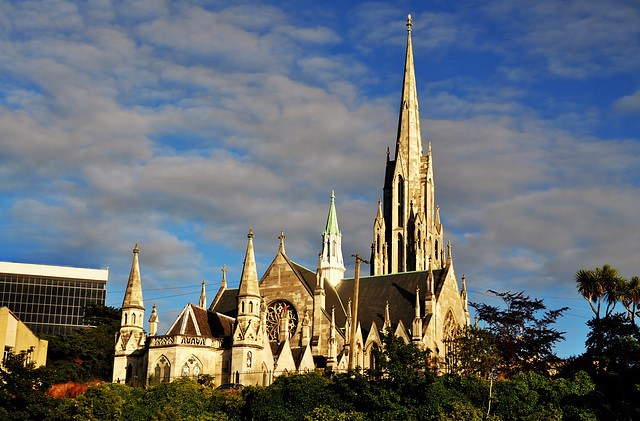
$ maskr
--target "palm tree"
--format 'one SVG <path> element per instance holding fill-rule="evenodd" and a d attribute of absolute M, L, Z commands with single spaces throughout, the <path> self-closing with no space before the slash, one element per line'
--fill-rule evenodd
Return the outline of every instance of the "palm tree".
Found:
<path fill-rule="evenodd" d="M 620 298 L 624 306 L 627 309 L 628 317 L 635 327 L 635 317 L 638 305 L 640 302 L 640 279 L 638 276 L 634 276 L 628 281 L 625 284 L 620 295 Z"/>
<path fill-rule="evenodd" d="M 600 309 L 602 296 L 604 291 L 597 279 L 595 272 L 592 270 L 581 269 L 576 272 L 575 277 L 576 282 L 578 285 L 578 292 L 589 302 L 590 306 L 596 317 L 598 320 L 600 317 Z M 593 306 L 597 303 L 597 307 Z"/>
<path fill-rule="evenodd" d="M 576 272 L 575 278 L 579 292 L 589 303 L 597 319 L 600 319 L 600 315 L 601 305 L 604 298 L 607 303 L 605 316 L 609 316 L 620 298 L 620 294 L 625 284 L 625 278 L 621 276 L 617 269 L 609 265 L 603 265 L 603 267 L 592 270 L 586 270 L 582 269 Z"/>
<path fill-rule="evenodd" d="M 620 295 L 626 283 L 626 279 L 621 275 L 617 269 L 608 265 L 603 265 L 603 268 L 595 268 L 595 273 L 604 290 L 604 294 L 607 305 L 605 316 L 609 316 L 613 311 L 617 302 L 620 300 Z"/>

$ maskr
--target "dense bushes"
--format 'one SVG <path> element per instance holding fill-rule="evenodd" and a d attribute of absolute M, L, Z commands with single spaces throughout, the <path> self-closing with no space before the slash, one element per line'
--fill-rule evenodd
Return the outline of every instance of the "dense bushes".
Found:
<path fill-rule="evenodd" d="M 482 378 L 452 375 L 431 378 L 423 383 L 420 391 L 414 388 L 409 400 L 402 389 L 392 389 L 382 382 L 368 379 L 356 372 L 327 378 L 313 372 L 302 375 L 280 376 L 270 387 L 246 387 L 241 394 L 222 394 L 188 379 L 181 379 L 144 389 L 120 384 L 106 384 L 90 386 L 86 393 L 75 398 L 57 399 L 39 394 L 39 405 L 46 410 L 38 412 L 38 420 L 114 420 L 129 421 L 145 419 L 152 420 L 226 421 L 243 420 L 302 420 L 306 421 L 337 420 L 516 420 L 566 419 L 573 420 L 601 419 L 596 408 L 598 396 L 593 381 L 582 371 L 572 379 L 551 379 L 535 374 L 520 374 L 509 380 L 500 380 L 494 384 L 491 408 L 488 416 L 489 384 Z M 25 407 L 13 414 L 12 397 L 4 394 L 4 418 L 20 419 Z"/>

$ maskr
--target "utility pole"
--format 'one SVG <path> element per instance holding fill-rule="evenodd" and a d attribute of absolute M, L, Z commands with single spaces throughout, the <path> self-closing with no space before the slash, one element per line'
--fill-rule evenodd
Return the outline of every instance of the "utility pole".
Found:
<path fill-rule="evenodd" d="M 359 287 L 360 265 L 362 261 L 366 264 L 369 264 L 369 261 L 362 259 L 360 255 L 356 254 L 351 256 L 356 258 L 355 275 L 354 284 L 353 301 L 354 305 L 352 314 L 351 329 L 350 341 L 349 360 L 349 364 L 348 366 L 349 370 L 353 370 L 355 367 L 355 340 L 357 328 L 358 313 L 359 297 Z"/>

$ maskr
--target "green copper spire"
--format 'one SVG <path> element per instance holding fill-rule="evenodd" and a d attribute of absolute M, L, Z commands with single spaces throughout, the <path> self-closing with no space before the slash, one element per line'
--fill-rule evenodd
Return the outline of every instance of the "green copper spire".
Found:
<path fill-rule="evenodd" d="M 325 230 L 322 235 L 334 235 L 341 236 L 341 233 L 339 229 L 338 224 L 337 216 L 335 208 L 335 198 L 334 191 L 332 190 L 330 210 L 329 213 Z"/>

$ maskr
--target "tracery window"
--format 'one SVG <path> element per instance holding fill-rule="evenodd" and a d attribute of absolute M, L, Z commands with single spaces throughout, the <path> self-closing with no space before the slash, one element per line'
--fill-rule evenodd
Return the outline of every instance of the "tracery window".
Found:
<path fill-rule="evenodd" d="M 273 302 L 268 306 L 267 313 L 267 332 L 269 339 L 277 341 L 279 337 L 280 323 L 281 320 L 284 316 L 286 310 L 288 313 L 288 321 L 289 339 L 295 334 L 298 323 L 298 316 L 294 306 L 291 304 L 283 300 L 278 300 Z"/>
<path fill-rule="evenodd" d="M 452 341 L 455 339 L 457 333 L 458 327 L 455 318 L 451 309 L 449 309 L 445 318 L 443 326 L 443 340 L 445 352 L 445 359 L 448 371 L 451 371 L 456 364 L 455 358 L 455 354 L 453 350 L 454 345 Z"/>

